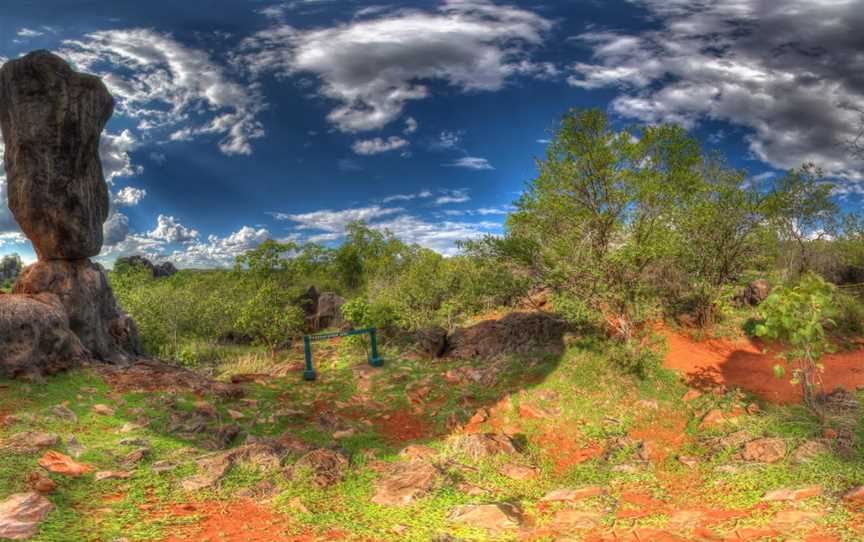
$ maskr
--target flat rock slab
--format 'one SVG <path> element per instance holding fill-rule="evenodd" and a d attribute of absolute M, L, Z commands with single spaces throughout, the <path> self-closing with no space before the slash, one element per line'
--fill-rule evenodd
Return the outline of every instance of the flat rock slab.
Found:
<path fill-rule="evenodd" d="M 50 447 L 56 445 L 59 441 L 59 437 L 55 434 L 30 431 L 24 431 L 26 432 L 16 433 L 4 441 L 2 447 L 6 450 L 13 453 L 34 453 L 41 449 Z"/>
<path fill-rule="evenodd" d="M 553 490 L 549 492 L 541 498 L 541 502 L 573 502 L 601 495 L 605 490 L 600 486 L 587 486 L 579 488 L 565 488 Z"/>
<path fill-rule="evenodd" d="M 407 506 L 426 494 L 434 487 L 439 476 L 439 470 L 429 463 L 421 460 L 413 460 L 406 462 L 393 464 L 375 485 L 374 493 L 371 500 L 375 504 L 394 506 Z"/>
<path fill-rule="evenodd" d="M 75 477 L 81 476 L 93 470 L 91 466 L 77 462 L 70 457 L 55 451 L 48 451 L 38 460 L 38 464 L 45 469 L 52 473 L 65 475 Z"/>
<path fill-rule="evenodd" d="M 37 492 L 15 494 L 0 502 L 0 539 L 25 540 L 34 536 L 38 531 L 39 525 L 54 508 L 53 504 Z"/>
<path fill-rule="evenodd" d="M 740 457 L 746 461 L 766 463 L 774 463 L 784 458 L 787 452 L 787 443 L 785 439 L 779 438 L 761 438 L 745 443 Z"/>
<path fill-rule="evenodd" d="M 451 521 L 472 527 L 484 529 L 495 532 L 518 528 L 521 524 L 523 514 L 522 510 L 518 505 L 507 503 L 494 503 L 492 504 L 468 505 L 460 506 L 454 509 L 450 517 Z"/>
<path fill-rule="evenodd" d="M 506 435 L 495 433 L 472 433 L 474 434 L 461 435 L 455 438 L 452 445 L 454 450 L 459 453 L 463 453 L 473 459 L 481 459 L 501 454 L 516 454 L 517 450 L 512 439 Z"/>

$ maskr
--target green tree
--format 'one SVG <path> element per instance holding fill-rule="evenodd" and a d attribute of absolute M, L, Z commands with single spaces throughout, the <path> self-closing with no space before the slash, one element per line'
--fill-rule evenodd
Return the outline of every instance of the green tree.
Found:
<path fill-rule="evenodd" d="M 291 304 L 289 298 L 283 289 L 271 282 L 263 285 L 240 307 L 235 324 L 239 331 L 252 338 L 254 342 L 267 347 L 272 357 L 275 357 L 277 351 L 281 345 L 302 334 L 305 321 L 303 309 Z"/>
<path fill-rule="evenodd" d="M 759 307 L 759 312 L 764 322 L 757 325 L 755 331 L 758 336 L 776 340 L 789 347 L 783 356 L 793 368 L 792 383 L 801 385 L 805 404 L 816 410 L 816 395 L 822 388 L 821 373 L 824 368 L 821 362 L 822 356 L 829 351 L 831 346 L 824 327 L 833 324 L 833 318 L 836 312 L 835 299 L 835 288 L 820 277 L 812 273 L 807 273 L 793 286 L 776 288 Z M 785 372 L 782 365 L 777 365 L 774 370 L 778 376 L 783 376 Z"/>

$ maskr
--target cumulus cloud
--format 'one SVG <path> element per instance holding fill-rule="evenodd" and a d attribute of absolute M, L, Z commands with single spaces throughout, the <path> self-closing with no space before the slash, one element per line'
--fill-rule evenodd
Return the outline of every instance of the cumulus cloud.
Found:
<path fill-rule="evenodd" d="M 477 170 L 492 170 L 494 168 L 486 158 L 479 157 L 465 156 L 444 165 L 451 167 L 456 167 Z"/>
<path fill-rule="evenodd" d="M 392 136 L 386 139 L 378 137 L 367 140 L 358 140 L 352 145 L 352 149 L 356 154 L 363 155 L 371 155 L 383 153 L 399 149 L 405 147 L 409 144 L 407 140 L 397 136 Z"/>
<path fill-rule="evenodd" d="M 419 125 L 417 121 L 412 117 L 408 117 L 405 121 L 405 127 L 403 131 L 406 134 L 411 134 L 417 131 Z"/>
<path fill-rule="evenodd" d="M 486 221 L 477 223 L 446 220 L 433 222 L 406 212 L 401 208 L 389 208 L 372 205 L 340 210 L 324 210 L 301 214 L 273 214 L 276 219 L 295 222 L 295 229 L 306 234 L 306 239 L 310 241 L 331 241 L 343 238 L 348 224 L 357 220 L 363 220 L 372 228 L 381 231 L 389 231 L 407 243 L 415 243 L 447 255 L 455 254 L 458 250 L 456 245 L 457 241 L 479 237 L 485 234 L 500 231 L 500 223 Z"/>
<path fill-rule="evenodd" d="M 273 72 L 281 76 L 310 73 L 318 77 L 320 94 L 339 103 L 327 116 L 341 131 L 352 132 L 377 129 L 399 118 L 407 101 L 425 99 L 433 91 L 422 81 L 442 81 L 465 92 L 500 90 L 510 76 L 527 73 L 529 47 L 541 44 L 545 32 L 551 28 L 552 22 L 533 12 L 512 6 L 496 5 L 484 0 L 446 0 L 436 11 L 403 9 L 369 13 L 370 17 L 356 18 L 346 23 L 314 29 L 298 29 L 282 22 L 244 40 L 241 52 L 235 60 L 255 73 Z"/>
<path fill-rule="evenodd" d="M 184 140 L 205 134 L 220 135 L 219 148 L 226 154 L 248 154 L 252 152 L 251 141 L 264 136 L 264 131 L 256 116 L 265 106 L 256 85 L 246 85 L 230 80 L 221 66 L 211 60 L 206 52 L 185 46 L 171 36 L 148 29 L 125 29 L 94 32 L 79 40 L 66 40 L 61 54 L 81 68 L 100 76 L 118 101 L 118 112 L 138 120 L 138 130 L 162 129 L 175 130 L 169 135 L 172 140 Z M 176 128 L 180 122 L 187 124 L 181 128 Z"/>
<path fill-rule="evenodd" d="M 146 190 L 128 186 L 120 190 L 120 191 L 113 195 L 112 200 L 115 206 L 122 207 L 129 207 L 137 205 L 146 195 Z"/>
<path fill-rule="evenodd" d="M 143 173 L 143 168 L 132 164 L 129 152 L 137 147 L 139 142 L 130 130 L 126 129 L 118 134 L 112 134 L 106 131 L 102 135 L 100 142 L 100 155 L 105 179 L 110 185 L 118 177 L 130 176 Z"/>
<path fill-rule="evenodd" d="M 573 64 L 569 84 L 584 88 L 617 87 L 621 93 L 612 103 L 612 109 L 622 115 L 648 122 L 673 121 L 690 128 L 705 118 L 727 122 L 747 128 L 749 148 L 755 157 L 777 168 L 788 169 L 812 160 L 830 175 L 845 178 L 849 182 L 862 181 L 862 161 L 851 157 L 844 143 L 854 137 L 859 111 L 864 109 L 864 61 L 861 51 L 860 28 L 864 27 L 864 14 L 859 1 L 795 0 L 774 3 L 755 0 L 630 0 L 648 9 L 660 28 L 631 34 L 593 29 L 578 38 L 593 51 L 593 62 Z"/>
<path fill-rule="evenodd" d="M 168 216 L 160 214 L 157 218 L 157 223 L 156 228 L 148 233 L 149 238 L 161 240 L 171 243 L 191 243 L 197 240 L 199 233 L 197 230 L 187 227 L 178 222 L 173 216 Z"/>
<path fill-rule="evenodd" d="M 236 257 L 255 248 L 270 237 L 270 232 L 265 228 L 258 228 L 250 226 L 244 226 L 235 232 L 225 237 L 209 235 L 206 242 L 194 242 L 180 250 L 175 251 L 170 255 L 170 259 L 182 267 L 224 267 L 233 264 Z"/>
<path fill-rule="evenodd" d="M 103 225 L 103 244 L 110 247 L 125 241 L 129 233 L 129 218 L 125 214 L 118 212 L 112 212 Z"/>

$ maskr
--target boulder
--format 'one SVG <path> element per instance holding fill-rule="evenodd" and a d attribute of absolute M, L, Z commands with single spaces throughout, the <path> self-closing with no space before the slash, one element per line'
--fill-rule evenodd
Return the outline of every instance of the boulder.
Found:
<path fill-rule="evenodd" d="M 74 72 L 64 60 L 48 51 L 35 51 L 23 57 L 6 62 L 0 70 L 0 124 L 5 142 L 5 164 L 9 207 L 22 230 L 31 241 L 39 260 L 88 258 L 99 254 L 103 240 L 102 228 L 109 211 L 109 194 L 103 175 L 99 152 L 100 135 L 113 110 L 113 98 L 98 77 Z"/>
<path fill-rule="evenodd" d="M 14 494 L 0 502 L 0 539 L 17 540 L 25 540 L 37 535 L 39 525 L 54 508 L 51 502 L 37 492 Z"/>
<path fill-rule="evenodd" d="M 311 476 L 311 480 L 317 485 L 322 488 L 331 486 L 341 481 L 349 465 L 349 458 L 344 454 L 340 452 L 321 448 L 313 450 L 301 457 L 290 470 L 289 474 L 293 477 L 298 471 L 308 471 Z"/>
<path fill-rule="evenodd" d="M 371 501 L 376 504 L 394 506 L 404 506 L 410 504 L 430 491 L 434 486 L 439 475 L 438 470 L 430 463 L 420 460 L 414 460 L 405 462 L 394 463 L 388 467 L 383 477 L 376 483 Z"/>
<path fill-rule="evenodd" d="M 324 292 L 318 295 L 316 307 L 314 312 L 311 316 L 307 317 L 307 324 L 311 331 L 315 332 L 333 326 L 339 327 L 343 322 L 343 318 L 341 308 L 346 301 L 343 297 L 331 292 Z"/>
<path fill-rule="evenodd" d="M 470 327 L 457 329 L 448 339 L 450 357 L 462 359 L 481 358 L 493 358 L 500 355 L 517 354 L 527 354 L 535 352 L 543 352 L 559 354 L 564 351 L 563 336 L 567 329 L 566 322 L 543 312 L 528 313 L 520 312 L 513 312 L 497 320 L 487 320 Z"/>
<path fill-rule="evenodd" d="M 118 258 L 115 263 L 115 269 L 119 266 L 141 267 L 145 269 L 155 278 L 169 277 L 177 273 L 176 267 L 170 262 L 163 262 L 156 265 L 144 256 L 136 255 Z"/>
<path fill-rule="evenodd" d="M 481 459 L 491 457 L 500 454 L 512 455 L 518 452 L 513 439 L 504 434 L 494 433 L 472 433 L 470 434 L 460 435 L 453 440 L 452 444 L 452 448 L 454 452 L 463 454 L 473 459 Z"/>
<path fill-rule="evenodd" d="M 57 295 L 69 318 L 69 326 L 90 354 L 97 360 L 117 363 L 131 361 L 141 353 L 137 329 L 133 321 L 118 305 L 102 267 L 86 259 L 76 260 L 55 260 L 39 261 L 27 267 L 12 288 L 15 294 L 33 294 L 47 292 Z"/>
<path fill-rule="evenodd" d="M 71 331 L 69 321 L 59 298 L 52 294 L 22 295 L 11 295 L 1 294 L 0 299 L 0 376 L 11 378 L 36 378 L 61 371 L 71 367 L 86 357 L 86 352 L 79 340 Z"/>
<path fill-rule="evenodd" d="M 770 293 L 772 288 L 770 283 L 766 280 L 762 279 L 758 279 L 750 283 L 746 286 L 736 295 L 734 299 L 738 304 L 754 306 L 758 305 L 767 298 Z"/>
<path fill-rule="evenodd" d="M 436 358 L 443 356 L 447 347 L 447 331 L 443 328 L 439 326 L 429 326 L 418 330 L 415 334 L 414 340 L 417 345 L 418 350 L 422 353 L 431 357 Z"/>
<path fill-rule="evenodd" d="M 787 452 L 787 443 L 785 439 L 779 438 L 761 438 L 746 443 L 740 455 L 742 459 L 746 461 L 766 463 L 774 463 L 784 458 Z"/>

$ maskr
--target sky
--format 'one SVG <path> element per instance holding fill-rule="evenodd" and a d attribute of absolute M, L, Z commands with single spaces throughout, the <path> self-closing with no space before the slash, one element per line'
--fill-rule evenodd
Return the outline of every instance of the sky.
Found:
<path fill-rule="evenodd" d="M 457 252 L 456 241 L 500 232 L 507 212 L 536 172 L 535 165 L 559 117 L 572 107 L 601 107 L 620 125 L 670 122 L 682 124 L 710 150 L 716 149 L 760 183 L 807 162 L 816 163 L 836 183 L 835 196 L 845 210 L 858 210 L 864 201 L 864 163 L 847 149 L 864 124 L 864 0 L 576 0 L 363 2 L 346 0 L 200 0 L 129 2 L 110 0 L 21 0 L 5 2 L 0 20 L 0 64 L 36 49 L 48 49 L 67 59 L 76 69 L 100 75 L 116 99 L 115 113 L 102 136 L 101 155 L 112 198 L 100 262 L 110 266 L 118 256 L 141 254 L 189 268 L 220 267 L 267 239 L 338 244 L 349 221 L 359 220 L 446 255 Z M 19 252 L 27 262 L 36 257 L 5 205 L 0 206 L 0 254 Z M 0 199 L 6 200 L 5 173 L 0 166 Z"/>

